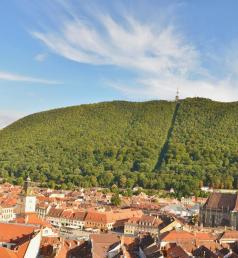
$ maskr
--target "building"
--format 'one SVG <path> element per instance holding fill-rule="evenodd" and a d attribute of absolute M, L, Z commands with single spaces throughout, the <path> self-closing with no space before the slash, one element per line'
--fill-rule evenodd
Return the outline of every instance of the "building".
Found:
<path fill-rule="evenodd" d="M 15 217 L 16 216 L 14 210 L 14 206 L 4 205 L 0 205 L 0 222 L 7 222 L 12 221 Z"/>
<path fill-rule="evenodd" d="M 26 225 L 16 224 L 10 224 L 0 223 L 0 257 L 6 258 L 6 257 L 29 258 L 36 258 L 38 255 L 40 246 L 41 238 L 41 230 L 35 227 Z"/>
<path fill-rule="evenodd" d="M 163 254 L 160 249 L 160 246 L 157 240 L 150 235 L 148 234 L 144 234 L 139 237 L 139 248 L 138 253 L 136 257 L 143 258 L 161 258 L 165 257 Z"/>
<path fill-rule="evenodd" d="M 119 236 L 115 234 L 94 234 L 90 236 L 92 248 L 91 249 L 92 256 L 93 258 L 114 257 L 117 255 L 119 255 L 121 251 L 121 241 Z"/>
<path fill-rule="evenodd" d="M 143 213 L 139 210 L 125 209 L 120 209 L 122 210 L 107 211 L 103 212 L 97 211 L 88 211 L 88 212 L 85 218 L 85 226 L 86 228 L 90 228 L 99 229 L 103 231 L 106 231 L 118 228 L 122 228 L 129 219 L 135 217 L 141 217 Z"/>
<path fill-rule="evenodd" d="M 120 235 L 108 233 L 109 234 L 94 234 L 90 235 L 91 249 L 91 256 L 88 257 L 97 258 L 102 258 L 106 257 L 111 258 L 122 257 L 129 258 L 138 257 L 139 245 L 139 240 L 133 237 L 127 237 Z"/>
<path fill-rule="evenodd" d="M 161 220 L 153 216 L 145 215 L 140 216 L 142 217 L 135 217 L 128 220 L 129 221 L 125 223 L 124 230 L 124 234 L 135 235 L 137 235 L 141 233 L 148 233 L 154 236 L 157 236 L 159 231 L 158 228 L 159 225 L 163 223 Z"/>
<path fill-rule="evenodd" d="M 213 192 L 209 197 L 204 205 L 201 207 L 200 212 L 200 221 L 201 225 L 208 227 L 212 227 L 225 226 L 231 227 L 235 229 L 238 229 L 238 194 L 236 193 L 229 193 Z"/>
<path fill-rule="evenodd" d="M 234 243 L 238 241 L 238 231 L 233 230 L 231 231 L 225 231 L 220 238 L 219 241 L 220 244 L 227 244 Z"/>
<path fill-rule="evenodd" d="M 39 217 L 43 219 L 45 219 L 51 208 L 51 205 L 48 203 L 40 202 L 42 203 L 38 203 L 36 206 L 36 212 Z"/>
<path fill-rule="evenodd" d="M 0 198 L 0 222 L 8 222 L 13 220 L 16 216 L 15 212 L 16 202 L 17 197 L 14 196 L 14 194 L 9 194 L 2 198 Z"/>
<path fill-rule="evenodd" d="M 177 245 L 173 245 L 167 250 L 166 255 L 166 257 L 171 258 L 177 258 L 175 257 L 184 258 L 190 258 L 191 256 L 191 254 L 185 251 L 181 246 Z M 201 257 L 207 257 L 205 256 L 198 256 Z"/>
<path fill-rule="evenodd" d="M 59 227 L 64 227 L 72 229 L 83 229 L 85 224 L 84 220 L 86 215 L 87 214 L 83 211 L 76 210 L 76 211 L 72 209 L 65 209 L 67 210 L 56 208 L 51 208 L 47 216 L 47 220 L 49 221 L 52 226 Z"/>

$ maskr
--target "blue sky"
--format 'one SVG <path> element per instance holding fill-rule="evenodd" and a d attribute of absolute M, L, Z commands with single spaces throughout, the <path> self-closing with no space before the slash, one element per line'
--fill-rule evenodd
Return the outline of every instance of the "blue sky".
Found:
<path fill-rule="evenodd" d="M 236 0 L 130 0 L 93 0 L 89 1 L 81 0 L 2 0 L 0 10 L 0 128 L 25 115 L 53 108 L 79 104 L 120 99 L 139 101 L 155 99 L 173 99 L 177 88 L 179 88 L 181 97 L 192 97 L 197 96 L 206 97 L 220 101 L 234 101 L 238 99 L 238 18 L 237 14 L 238 4 Z"/>

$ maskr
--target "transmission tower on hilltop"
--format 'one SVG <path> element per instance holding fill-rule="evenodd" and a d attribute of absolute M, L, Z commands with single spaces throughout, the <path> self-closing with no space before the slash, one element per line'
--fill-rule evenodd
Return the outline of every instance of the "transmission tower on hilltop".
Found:
<path fill-rule="evenodd" d="M 177 88 L 175 100 L 176 102 L 179 101 L 179 89 Z"/>

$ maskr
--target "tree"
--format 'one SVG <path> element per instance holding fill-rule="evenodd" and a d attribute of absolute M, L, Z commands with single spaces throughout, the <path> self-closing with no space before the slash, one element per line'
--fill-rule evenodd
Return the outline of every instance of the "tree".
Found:
<path fill-rule="evenodd" d="M 111 192 L 116 193 L 118 193 L 118 189 L 117 185 L 113 184 L 115 185 L 112 185 L 111 190 Z"/>
<path fill-rule="evenodd" d="M 23 177 L 19 177 L 18 179 L 17 177 L 16 184 L 19 185 L 23 186 L 24 182 L 24 181 Z"/>
<path fill-rule="evenodd" d="M 55 189 L 56 184 L 55 183 L 53 180 L 50 180 L 48 183 L 48 187 L 52 189 Z"/>
<path fill-rule="evenodd" d="M 125 188 L 127 180 L 126 176 L 122 175 L 121 174 L 119 181 L 119 185 L 121 188 Z"/>
<path fill-rule="evenodd" d="M 113 196 L 111 198 L 111 204 L 115 206 L 120 206 L 121 204 L 121 200 L 118 193 L 117 193 L 113 194 Z"/>

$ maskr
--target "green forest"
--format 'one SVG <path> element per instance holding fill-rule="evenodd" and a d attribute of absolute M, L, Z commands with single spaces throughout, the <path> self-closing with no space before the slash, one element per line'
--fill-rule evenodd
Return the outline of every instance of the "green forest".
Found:
<path fill-rule="evenodd" d="M 136 185 L 147 189 L 166 190 L 173 188 L 178 196 L 187 196 L 191 194 L 199 194 L 199 188 L 204 185 L 216 188 L 238 188 L 238 102 L 230 103 L 215 102 L 208 99 L 196 98 L 189 98 L 178 102 L 170 101 L 130 102 L 122 101 L 105 102 L 96 104 L 91 104 L 52 110 L 31 115 L 16 122 L 0 131 L 0 177 L 5 181 L 21 184 L 28 173 L 33 181 L 40 185 L 60 189 L 72 189 L 78 187 L 92 187 L 96 186 L 109 187 L 115 184 L 124 189 L 130 189 Z"/>

